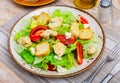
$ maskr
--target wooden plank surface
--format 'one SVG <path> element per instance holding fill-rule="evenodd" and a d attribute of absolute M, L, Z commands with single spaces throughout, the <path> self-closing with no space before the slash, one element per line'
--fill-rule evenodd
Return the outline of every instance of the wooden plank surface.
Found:
<path fill-rule="evenodd" d="M 17 75 L 16 77 L 16 74 L 12 72 L 9 68 L 7 68 L 4 64 L 0 63 L 0 82 L 3 83 L 9 83 L 7 82 L 12 83 L 24 83 L 20 78 L 19 79 Z"/>

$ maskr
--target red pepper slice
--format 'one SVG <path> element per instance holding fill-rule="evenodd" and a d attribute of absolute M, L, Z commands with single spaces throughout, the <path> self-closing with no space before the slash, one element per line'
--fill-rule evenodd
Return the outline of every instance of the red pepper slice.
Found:
<path fill-rule="evenodd" d="M 64 34 L 60 34 L 55 37 L 56 40 L 59 39 L 61 43 L 65 44 L 66 45 L 72 44 L 76 41 L 76 37 L 72 36 L 71 38 L 67 39 L 66 38 Z"/>
<path fill-rule="evenodd" d="M 31 41 L 36 42 L 42 39 L 42 37 L 40 36 L 42 33 L 43 32 L 47 29 L 48 29 L 48 27 L 43 25 L 39 25 L 41 26 L 38 26 L 32 29 L 30 33 L 30 37 Z"/>
<path fill-rule="evenodd" d="M 79 42 L 78 41 L 76 45 L 77 47 L 77 62 L 80 66 L 83 62 L 83 48 L 81 43 Z"/>
<path fill-rule="evenodd" d="M 55 65 L 49 64 L 48 65 L 48 70 L 51 71 L 55 71 L 54 66 Z"/>
<path fill-rule="evenodd" d="M 82 24 L 89 24 L 88 20 L 84 17 L 80 15 L 77 16 L 80 16 L 80 20 Z"/>

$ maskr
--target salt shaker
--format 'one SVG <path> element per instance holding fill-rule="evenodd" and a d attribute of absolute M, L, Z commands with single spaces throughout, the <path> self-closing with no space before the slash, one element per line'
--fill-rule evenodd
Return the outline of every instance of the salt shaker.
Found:
<path fill-rule="evenodd" d="M 99 13 L 98 11 L 99 15 L 99 21 L 102 23 L 110 23 L 111 21 L 111 5 L 110 7 L 111 3 L 111 0 L 101 0 L 99 6 Z"/>

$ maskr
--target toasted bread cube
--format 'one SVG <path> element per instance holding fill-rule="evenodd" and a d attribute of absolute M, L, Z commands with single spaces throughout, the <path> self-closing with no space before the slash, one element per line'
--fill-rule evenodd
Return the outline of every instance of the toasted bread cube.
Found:
<path fill-rule="evenodd" d="M 78 23 L 72 23 L 70 29 L 71 33 L 76 37 L 80 37 L 79 36 L 80 31 L 79 33 L 79 27 Z"/>
<path fill-rule="evenodd" d="M 52 30 L 48 30 L 50 29 L 46 30 L 40 35 L 45 39 L 49 39 L 52 32 Z"/>
<path fill-rule="evenodd" d="M 89 28 L 85 28 L 80 30 L 79 38 L 81 39 L 88 40 L 92 38 L 94 34 L 92 30 Z"/>
<path fill-rule="evenodd" d="M 37 22 L 38 25 L 45 25 L 50 21 L 50 17 L 48 13 L 42 12 L 41 13 L 41 14 L 36 17 L 33 17 Z"/>
<path fill-rule="evenodd" d="M 52 31 L 51 36 L 57 36 L 58 34 L 58 32 L 56 31 Z"/>
<path fill-rule="evenodd" d="M 21 45 L 26 46 L 24 47 L 28 47 L 32 45 L 32 43 L 30 39 L 30 37 L 26 37 L 28 36 L 24 37 L 20 37 L 17 42 Z"/>
<path fill-rule="evenodd" d="M 63 55 L 64 55 L 66 48 L 67 47 L 63 44 L 59 42 L 60 43 L 55 43 L 57 44 L 53 45 L 54 52 L 60 57 Z"/>
<path fill-rule="evenodd" d="M 50 29 L 55 30 L 56 30 L 56 29 L 61 27 L 63 23 L 63 19 L 60 17 L 54 17 L 56 18 L 52 18 L 50 23 L 48 25 Z"/>
<path fill-rule="evenodd" d="M 39 57 L 48 55 L 50 52 L 50 46 L 48 42 L 43 42 L 39 44 L 36 46 L 36 56 Z"/>

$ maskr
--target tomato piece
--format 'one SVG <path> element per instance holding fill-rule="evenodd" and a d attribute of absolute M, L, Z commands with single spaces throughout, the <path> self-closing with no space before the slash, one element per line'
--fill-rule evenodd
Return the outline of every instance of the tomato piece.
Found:
<path fill-rule="evenodd" d="M 55 71 L 54 66 L 55 65 L 49 64 L 48 65 L 48 70 L 51 71 Z"/>
<path fill-rule="evenodd" d="M 77 49 L 77 62 L 80 66 L 83 62 L 83 48 L 81 43 L 79 42 L 78 41 L 76 45 Z"/>
<path fill-rule="evenodd" d="M 66 44 L 64 45 L 72 44 L 76 41 L 76 37 L 72 36 L 71 38 L 67 39 L 66 39 L 65 35 L 61 34 L 62 35 L 57 35 L 55 38 L 56 40 L 59 39 L 61 43 Z"/>
<path fill-rule="evenodd" d="M 35 35 L 41 35 L 45 30 L 42 29 L 36 32 L 35 31 Z"/>
<path fill-rule="evenodd" d="M 42 26 L 38 26 L 32 29 L 30 33 L 30 37 L 31 41 L 36 42 L 42 39 L 42 37 L 40 35 L 47 29 L 49 28 L 46 26 L 40 25 Z"/>
<path fill-rule="evenodd" d="M 85 24 L 89 24 L 88 20 L 84 17 L 79 15 L 77 15 L 81 17 L 80 18 L 81 23 Z"/>

